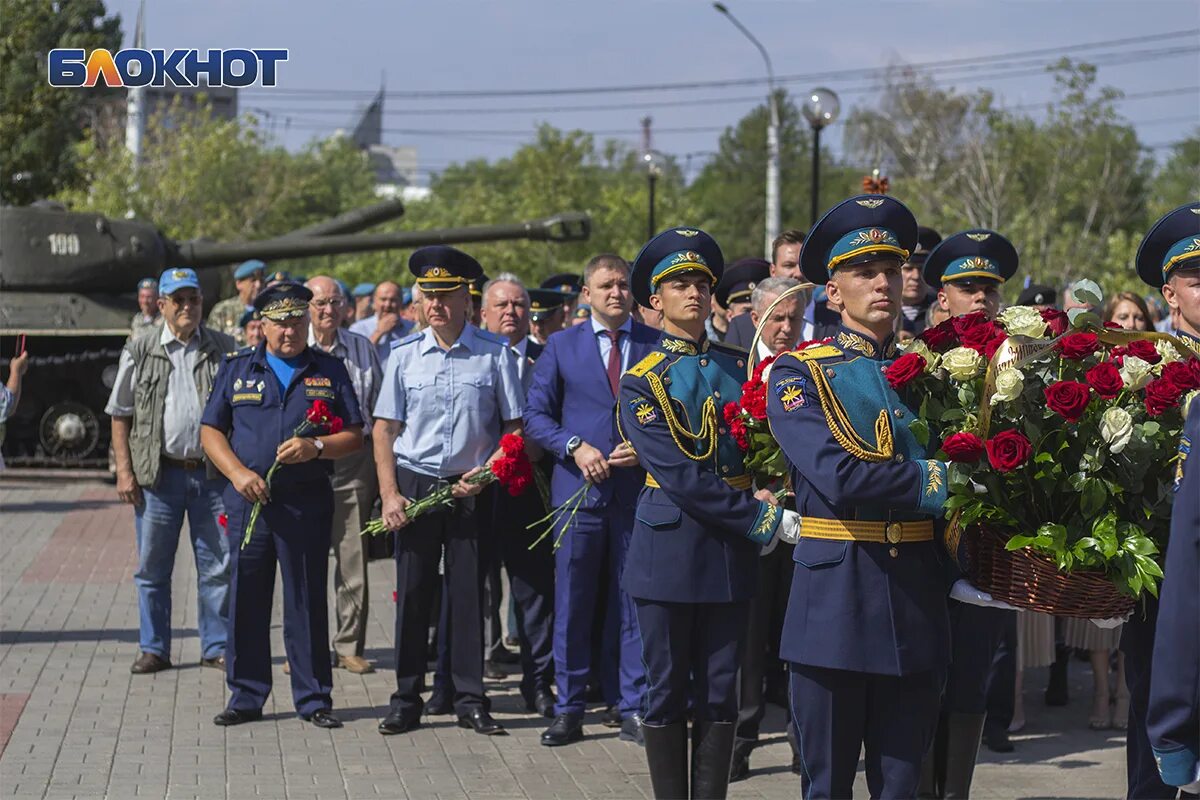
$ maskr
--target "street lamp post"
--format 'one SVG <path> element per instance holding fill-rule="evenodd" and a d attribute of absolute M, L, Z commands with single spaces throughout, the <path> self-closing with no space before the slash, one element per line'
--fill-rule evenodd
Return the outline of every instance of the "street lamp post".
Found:
<path fill-rule="evenodd" d="M 780 122 L 773 68 L 769 55 L 765 48 L 729 10 L 723 2 L 714 2 L 712 7 L 730 21 L 739 31 L 745 35 L 758 50 L 764 60 L 768 76 L 768 98 L 769 120 L 767 136 L 766 198 L 764 227 L 765 253 L 767 258 L 771 257 L 772 243 L 779 234 L 780 226 L 780 205 L 779 188 L 780 176 L 779 153 L 779 130 Z"/>
<path fill-rule="evenodd" d="M 657 179 L 661 175 L 664 161 L 662 154 L 655 150 L 648 150 L 643 153 L 642 159 L 647 171 L 648 195 L 647 242 L 656 235 L 655 215 L 655 192 Z"/>
<path fill-rule="evenodd" d="M 831 124 L 836 120 L 840 110 L 840 101 L 833 91 L 819 86 L 810 92 L 801 110 L 809 123 L 813 133 L 811 193 L 811 224 L 815 225 L 820 206 L 819 192 L 820 148 L 820 135 L 823 128 Z"/>

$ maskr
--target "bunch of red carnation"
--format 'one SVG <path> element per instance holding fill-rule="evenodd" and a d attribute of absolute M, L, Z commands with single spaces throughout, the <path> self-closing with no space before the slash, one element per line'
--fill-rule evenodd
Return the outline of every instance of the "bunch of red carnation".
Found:
<path fill-rule="evenodd" d="M 523 437 L 512 434 L 502 436 L 499 443 L 503 455 L 492 462 L 489 468 L 497 480 L 511 496 L 518 496 L 524 493 L 534 480 L 533 467 L 525 453 Z"/>

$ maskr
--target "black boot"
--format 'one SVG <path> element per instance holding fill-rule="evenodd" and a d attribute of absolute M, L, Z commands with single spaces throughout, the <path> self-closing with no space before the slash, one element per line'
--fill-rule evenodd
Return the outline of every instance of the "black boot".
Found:
<path fill-rule="evenodd" d="M 922 761 L 920 780 L 916 797 L 920 800 L 940 800 L 943 795 L 943 788 L 945 783 L 947 736 L 947 714 L 943 711 L 939 716 L 937 727 L 930 747 Z"/>
<path fill-rule="evenodd" d="M 1044 701 L 1047 706 L 1066 706 L 1069 702 L 1068 679 L 1068 670 L 1070 659 L 1071 649 L 1060 645 L 1056 650 L 1056 659 L 1050 668 L 1050 674 L 1048 684 L 1044 694 Z"/>
<path fill-rule="evenodd" d="M 691 800 L 724 800 L 727 795 L 736 724 L 732 722 L 717 722 L 694 720 L 693 725 L 691 771 Z"/>
<path fill-rule="evenodd" d="M 961 800 L 968 798 L 986 714 L 972 714 L 950 713 L 947 718 L 947 743 L 945 779 L 942 796 L 947 800 Z"/>
<path fill-rule="evenodd" d="M 687 724 L 682 721 L 663 725 L 654 725 L 643 721 L 642 730 L 653 792 L 656 800 L 686 800 L 688 793 Z"/>
<path fill-rule="evenodd" d="M 734 746 L 730 770 L 730 782 L 736 782 L 747 777 L 749 770 L 749 760 L 752 751 L 757 744 L 757 740 L 745 739 L 737 739 Z"/>

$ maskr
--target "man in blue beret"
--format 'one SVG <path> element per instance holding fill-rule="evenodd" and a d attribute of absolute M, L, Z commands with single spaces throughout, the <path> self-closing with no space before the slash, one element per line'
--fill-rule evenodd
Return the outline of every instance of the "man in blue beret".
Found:
<path fill-rule="evenodd" d="M 256 259 L 252 259 L 235 266 L 233 272 L 237 294 L 218 302 L 213 308 L 208 317 L 208 326 L 233 337 L 240 346 L 246 344 L 244 331 L 240 324 L 240 320 L 245 312 L 253 309 L 253 301 L 264 285 L 265 263 Z"/>
<path fill-rule="evenodd" d="M 394 346 L 412 332 L 413 323 L 403 316 L 402 296 L 401 287 L 393 281 L 382 281 L 375 287 L 372 297 L 373 315 L 364 318 L 360 318 L 350 326 L 349 330 L 369 339 L 375 347 L 381 364 L 385 365 Z"/>
<path fill-rule="evenodd" d="M 376 284 L 367 282 L 363 282 L 356 285 L 351 291 L 354 307 L 353 321 L 363 320 L 369 317 L 373 312 L 372 296 L 376 288 Z"/>
<path fill-rule="evenodd" d="M 320 728 L 342 727 L 332 708 L 332 672 L 329 648 L 327 594 L 328 555 L 334 514 L 333 462 L 362 448 L 362 417 L 354 388 L 342 360 L 308 344 L 310 289 L 288 280 L 264 288 L 253 302 L 263 320 L 263 343 L 227 354 L 218 372 L 202 418 L 201 438 L 206 456 L 228 481 L 223 491 L 233 572 L 230 597 L 226 676 L 230 694 L 227 707 L 212 720 L 217 726 L 233 726 L 260 719 L 272 685 L 270 629 L 276 570 L 281 574 L 285 612 L 283 636 L 295 709 L 301 718 Z M 320 401 L 343 426 L 322 425 L 307 436 L 293 434 Z M 247 542 L 243 542 L 256 503 L 263 505 Z M 281 465 L 268 483 L 265 477 L 277 460 Z"/>
<path fill-rule="evenodd" d="M 860 751 L 865 750 L 867 784 L 872 797 L 913 797 L 917 794 L 922 759 L 933 738 L 950 651 L 947 594 L 985 604 L 994 601 L 962 580 L 949 587 L 943 563 L 956 557 L 957 542 L 942 542 L 941 518 L 947 494 L 947 467 L 915 439 L 907 424 L 916 412 L 881 377 L 897 354 L 894 332 L 902 301 L 902 266 L 917 242 L 917 221 L 903 204 L 891 197 L 864 194 L 833 207 L 808 234 L 799 260 L 806 279 L 826 288 L 830 302 L 841 308 L 842 324 L 831 341 L 780 356 L 772 366 L 767 385 L 767 414 L 773 431 L 788 460 L 801 528 L 780 651 L 790 664 L 791 708 L 801 756 L 801 794 L 807 798 L 851 797 Z"/>
<path fill-rule="evenodd" d="M 134 338 L 153 327 L 160 317 L 158 306 L 159 293 L 157 280 L 153 278 L 144 278 L 138 282 L 137 302 L 140 310 L 133 315 L 131 322 L 131 338 Z"/>
<path fill-rule="evenodd" d="M 707 233 L 693 228 L 671 228 L 645 244 L 632 266 L 632 290 L 637 303 L 662 312 L 662 335 L 653 350 L 621 377 L 618 405 L 619 428 L 648 474 L 637 504 L 621 585 L 635 602 L 647 683 L 642 730 L 653 789 L 656 798 L 725 798 L 738 714 L 737 671 L 744 643 L 749 600 L 755 594 L 760 549 L 774 545 L 781 530 L 794 531 L 795 513 L 782 510 L 770 490 L 753 491 L 753 476 L 746 471 L 742 452 L 723 417 L 724 404 L 738 401 L 746 375 L 746 351 L 708 340 L 705 329 L 713 289 L 724 269 L 722 250 Z M 690 776 L 687 756 L 689 713 L 692 719 Z"/>

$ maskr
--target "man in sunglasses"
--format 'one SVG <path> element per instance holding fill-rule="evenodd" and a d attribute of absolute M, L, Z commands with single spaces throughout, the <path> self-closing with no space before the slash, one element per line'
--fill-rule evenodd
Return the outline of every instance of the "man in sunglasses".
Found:
<path fill-rule="evenodd" d="M 202 326 L 203 298 L 196 272 L 186 268 L 166 269 L 159 282 L 159 322 L 124 346 L 106 412 L 112 416 L 112 437 L 119 499 L 134 506 L 138 561 L 134 579 L 138 590 L 140 623 L 139 654 L 130 670 L 136 674 L 154 673 L 171 667 L 171 577 L 185 513 L 197 567 L 198 619 L 202 665 L 224 670 L 229 578 L 229 545 L 217 519 L 223 512 L 219 481 L 208 479 L 200 437 L 201 415 L 223 355 L 237 347 L 231 336 Z"/>

